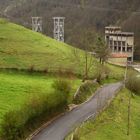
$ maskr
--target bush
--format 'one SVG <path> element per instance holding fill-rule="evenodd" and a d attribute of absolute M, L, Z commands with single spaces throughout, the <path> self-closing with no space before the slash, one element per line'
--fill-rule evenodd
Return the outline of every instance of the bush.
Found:
<path fill-rule="evenodd" d="M 140 95 L 140 78 L 138 78 L 136 73 L 132 71 L 130 72 L 129 72 L 127 76 L 126 83 L 125 83 L 127 88 L 133 92 L 138 95 Z"/>
<path fill-rule="evenodd" d="M 99 84 L 95 82 L 91 81 L 88 81 L 82 85 L 81 86 L 79 89 L 79 90 L 74 98 L 74 102 L 75 104 L 79 104 L 85 101 L 85 99 L 86 101 L 88 97 L 94 93 L 99 86 Z"/>
<path fill-rule="evenodd" d="M 59 79 L 55 81 L 54 81 L 53 85 L 52 85 L 55 90 L 55 93 L 59 95 L 59 100 L 64 100 L 64 105 L 67 105 L 68 104 L 68 100 L 69 94 L 71 90 L 71 86 L 70 82 L 66 81 L 68 80 Z"/>
<path fill-rule="evenodd" d="M 35 67 L 36 66 L 32 65 L 28 68 L 28 72 L 33 73 L 35 71 Z"/>
<path fill-rule="evenodd" d="M 20 110 L 12 111 L 7 112 L 4 117 L 1 127 L 2 135 L 1 135 L 4 140 L 15 140 L 24 139 L 26 132 L 35 127 L 38 122 L 42 120 L 42 117 L 45 118 L 49 119 L 52 116 L 58 113 L 63 112 L 67 105 L 67 102 L 68 96 L 70 92 L 70 85 L 67 81 L 61 80 L 57 80 L 53 83 L 54 91 L 54 92 L 46 95 L 44 94 L 39 95 L 38 92 L 36 95 L 35 93 L 31 94 L 27 101 L 26 102 L 21 108 Z"/>
<path fill-rule="evenodd" d="M 57 91 L 61 91 L 61 92 L 66 94 L 67 96 L 69 94 L 71 90 L 71 86 L 69 82 L 67 80 L 59 79 L 57 80 L 55 80 L 52 86 L 53 86 L 53 88 Z"/>
<path fill-rule="evenodd" d="M 6 113 L 4 117 L 4 119 L 1 125 L 2 131 L 1 129 L 2 133 L 2 138 L 4 138 L 4 140 L 19 140 L 17 139 L 22 138 L 23 134 L 23 129 L 24 121 L 23 123 L 24 117 L 22 116 L 24 116 L 23 112 L 19 111 L 11 111 L 7 113 Z"/>
<path fill-rule="evenodd" d="M 97 79 L 97 82 L 100 83 L 101 83 L 101 81 L 107 78 L 109 78 L 110 74 L 110 69 L 107 67 L 103 65 L 104 66 L 100 65 L 102 66 L 99 65 L 97 70 L 95 74 L 95 77 L 93 78 Z"/>

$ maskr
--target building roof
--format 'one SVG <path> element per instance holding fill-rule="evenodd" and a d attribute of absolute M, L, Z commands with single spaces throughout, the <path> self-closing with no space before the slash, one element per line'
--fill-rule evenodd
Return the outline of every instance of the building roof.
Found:
<path fill-rule="evenodd" d="M 132 32 L 116 32 L 114 33 L 106 33 L 106 34 L 114 36 L 130 36 L 130 37 L 134 36 L 134 33 Z"/>
<path fill-rule="evenodd" d="M 128 57 L 126 53 L 112 53 L 111 56 L 113 58 L 127 58 Z"/>
<path fill-rule="evenodd" d="M 105 29 L 121 29 L 121 27 L 117 26 L 106 26 Z"/>
<path fill-rule="evenodd" d="M 53 19 L 65 19 L 65 17 L 53 17 Z"/>

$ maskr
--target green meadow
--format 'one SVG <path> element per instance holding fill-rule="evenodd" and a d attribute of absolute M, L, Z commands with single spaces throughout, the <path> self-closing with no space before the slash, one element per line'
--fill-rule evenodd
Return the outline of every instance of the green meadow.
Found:
<path fill-rule="evenodd" d="M 39 33 L 34 32 L 23 27 L 9 22 L 5 20 L 1 19 L 0 20 L 0 67 L 5 68 L 31 69 L 29 68 L 32 67 L 36 70 L 46 70 L 55 72 L 56 71 L 60 70 L 64 71 L 65 70 L 70 71 L 74 73 L 83 73 L 84 69 L 83 68 L 85 59 L 84 58 L 84 52 L 71 46 L 64 43 L 59 42 L 55 40 L 45 36 Z"/>
<path fill-rule="evenodd" d="M 34 96 L 38 95 L 47 94 L 51 97 L 51 93 L 53 92 L 52 83 L 58 78 L 59 80 L 59 77 L 55 77 L 51 76 L 36 74 L 31 75 L 24 73 L 20 73 L 10 72 L 12 73 L 6 72 L 0 72 L 0 123 L 5 113 L 11 110 L 18 110 L 26 101 L 30 96 L 34 95 Z M 69 80 L 70 84 L 71 84 L 72 88 L 70 96 L 72 97 L 76 90 L 79 86 L 81 84 L 81 80 L 76 78 L 67 78 L 63 77 L 63 79 L 68 80 Z M 70 104 L 71 102 L 71 97 L 69 100 Z M 52 98 L 52 100 L 56 100 L 54 99 Z"/>
<path fill-rule="evenodd" d="M 82 79 L 85 72 L 85 52 L 82 50 L 76 48 L 64 43 L 55 40 L 39 33 L 37 33 L 23 27 L 10 22 L 4 19 L 0 19 L 0 80 L 0 124 L 4 120 L 4 116 L 7 112 L 12 111 L 20 110 L 24 105 L 24 104 L 28 102 L 31 96 L 41 96 L 45 94 L 53 102 L 57 102 L 57 100 L 53 98 L 52 94 L 54 90 L 52 85 L 56 79 L 64 79 L 68 81 L 71 85 L 72 91 L 71 89 L 70 95 L 68 101 L 69 104 L 72 103 L 73 96 L 77 89 L 81 84 Z M 106 64 L 107 69 L 109 69 L 109 79 L 116 81 L 123 79 L 124 73 L 124 68 L 113 66 L 115 65 Z M 88 65 L 90 65 L 89 74 L 90 78 L 95 78 L 97 75 L 99 69 L 102 69 L 97 59 L 88 54 Z"/>

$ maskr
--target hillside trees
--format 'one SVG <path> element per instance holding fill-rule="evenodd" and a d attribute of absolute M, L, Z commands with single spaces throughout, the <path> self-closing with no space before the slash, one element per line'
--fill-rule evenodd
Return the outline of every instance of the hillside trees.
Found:
<path fill-rule="evenodd" d="M 108 46 L 103 39 L 104 38 L 98 37 L 97 36 L 95 43 L 95 50 L 96 56 L 100 59 L 100 63 L 103 64 L 105 64 L 103 63 L 107 61 L 105 60 L 107 60 L 109 56 L 111 51 L 110 50 Z"/>

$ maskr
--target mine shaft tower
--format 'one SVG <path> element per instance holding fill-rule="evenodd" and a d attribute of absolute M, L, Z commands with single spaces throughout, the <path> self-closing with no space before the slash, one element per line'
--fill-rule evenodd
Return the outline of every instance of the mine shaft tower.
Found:
<path fill-rule="evenodd" d="M 54 23 L 54 33 L 53 31 L 54 35 L 54 39 L 58 40 L 59 41 L 64 42 L 64 23 L 65 17 L 53 17 Z"/>
<path fill-rule="evenodd" d="M 32 30 L 36 32 L 41 32 L 42 34 L 42 17 L 32 17 Z"/>

